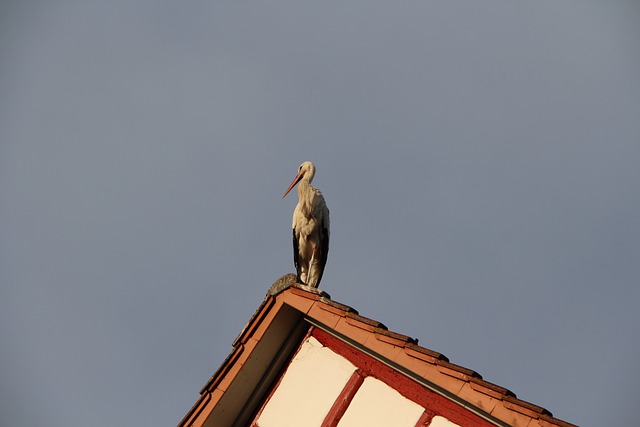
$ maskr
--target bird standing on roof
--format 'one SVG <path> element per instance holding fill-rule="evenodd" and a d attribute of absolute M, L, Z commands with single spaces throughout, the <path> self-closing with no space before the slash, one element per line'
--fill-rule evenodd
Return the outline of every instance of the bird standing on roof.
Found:
<path fill-rule="evenodd" d="M 322 277 L 327 258 L 329 246 L 329 230 L 330 226 L 329 213 L 322 192 L 311 185 L 315 172 L 315 166 L 312 162 L 306 161 L 300 165 L 297 175 L 282 197 L 286 196 L 297 183 L 299 201 L 294 211 L 293 218 L 293 241 L 294 263 L 299 281 L 311 287 L 317 287 Z"/>

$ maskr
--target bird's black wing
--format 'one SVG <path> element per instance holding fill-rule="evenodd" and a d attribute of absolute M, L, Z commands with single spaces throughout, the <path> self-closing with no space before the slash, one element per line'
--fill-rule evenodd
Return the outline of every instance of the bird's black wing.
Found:
<path fill-rule="evenodd" d="M 302 283 L 302 281 L 300 277 L 300 269 L 299 250 L 299 246 L 298 239 L 296 235 L 296 230 L 297 229 L 293 228 L 293 249 L 294 265 L 296 269 L 297 282 Z"/>
<path fill-rule="evenodd" d="M 327 260 L 328 253 L 329 249 L 329 232 L 328 225 L 323 222 L 320 227 L 320 231 L 319 248 L 317 248 L 319 255 L 318 261 L 320 266 L 320 269 L 317 282 L 315 287 L 318 287 L 323 275 L 324 270 Z"/>

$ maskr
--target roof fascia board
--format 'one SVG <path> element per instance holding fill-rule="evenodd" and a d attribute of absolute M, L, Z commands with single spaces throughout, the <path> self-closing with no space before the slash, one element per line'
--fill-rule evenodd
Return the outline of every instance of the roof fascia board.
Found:
<path fill-rule="evenodd" d="M 257 339 L 251 335 L 247 336 L 246 341 L 236 344 L 246 347 L 247 353 L 243 360 L 239 360 L 234 364 L 241 364 L 237 373 L 231 378 L 222 396 L 211 412 L 204 426 L 238 425 L 239 418 L 243 418 L 254 409 L 248 406 L 249 401 L 255 402 L 268 386 L 267 380 L 269 368 L 279 372 L 274 365 L 274 361 L 284 362 L 287 358 L 283 357 L 285 350 L 290 347 L 287 343 L 296 336 L 291 332 L 295 330 L 296 324 L 300 323 L 301 313 L 285 304 L 278 306 L 277 312 L 266 328 L 261 336 Z M 255 329 L 261 329 L 262 324 Z"/>
<path fill-rule="evenodd" d="M 282 372 L 286 367 L 288 361 L 299 346 L 304 336 L 308 333 L 309 325 L 304 322 L 296 321 L 294 328 L 288 336 L 269 365 L 266 368 L 258 384 L 233 424 L 233 426 L 246 426 L 251 418 L 253 417 L 263 401 L 272 388 L 274 383 L 280 378 Z"/>

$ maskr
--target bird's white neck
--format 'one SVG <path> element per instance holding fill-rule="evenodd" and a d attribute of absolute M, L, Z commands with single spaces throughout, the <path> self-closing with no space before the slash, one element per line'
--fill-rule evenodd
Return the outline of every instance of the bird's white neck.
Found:
<path fill-rule="evenodd" d="M 303 179 L 299 182 L 297 190 L 299 199 L 300 209 L 302 213 L 306 216 L 310 215 L 313 209 L 313 200 L 315 193 L 315 189 L 308 180 Z"/>

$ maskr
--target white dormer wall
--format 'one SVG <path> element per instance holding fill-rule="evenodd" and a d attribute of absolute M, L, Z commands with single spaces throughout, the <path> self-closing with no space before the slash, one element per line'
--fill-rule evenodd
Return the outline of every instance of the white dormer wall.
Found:
<path fill-rule="evenodd" d="M 366 377 L 355 393 L 344 413 L 339 414 L 339 419 L 331 420 L 331 409 L 337 400 L 344 396 L 344 391 L 357 368 L 349 361 L 329 348 L 322 345 L 316 338 L 309 336 L 304 342 L 288 367 L 281 380 L 252 425 L 259 427 L 321 427 L 325 422 L 342 427 L 359 427 L 365 425 L 369 427 L 415 427 L 424 411 L 424 407 L 406 398 L 389 385 L 378 379 L 371 376 Z M 443 417 L 437 416 L 431 420 L 430 427 L 461 427 Z"/>

